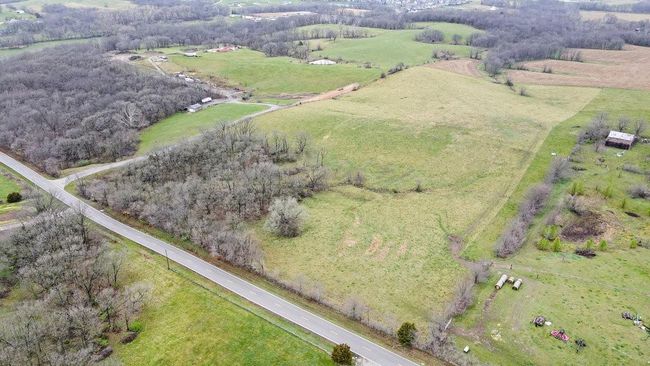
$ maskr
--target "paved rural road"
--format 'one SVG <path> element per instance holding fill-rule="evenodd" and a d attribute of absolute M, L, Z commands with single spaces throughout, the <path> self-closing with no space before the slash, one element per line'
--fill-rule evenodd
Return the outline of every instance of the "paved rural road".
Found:
<path fill-rule="evenodd" d="M 60 182 L 49 180 L 25 165 L 0 151 L 0 162 L 12 169 L 45 191 L 49 192 L 67 205 L 82 212 L 85 216 L 100 225 L 161 255 L 168 255 L 169 259 L 195 272 L 219 285 L 260 306 L 298 325 L 335 343 L 347 343 L 355 353 L 368 360 L 379 365 L 394 366 L 418 365 L 417 364 L 333 323 L 295 305 L 234 275 L 222 270 L 203 260 L 170 244 L 155 238 L 118 221 L 110 217 L 82 201 L 64 190 Z"/>

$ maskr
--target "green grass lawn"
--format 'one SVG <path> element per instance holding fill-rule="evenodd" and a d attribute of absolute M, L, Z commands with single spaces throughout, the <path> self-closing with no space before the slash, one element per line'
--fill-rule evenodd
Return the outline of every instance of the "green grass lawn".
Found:
<path fill-rule="evenodd" d="M 349 62 L 360 63 L 370 62 L 373 66 L 377 66 L 384 70 L 388 69 L 401 62 L 411 66 L 432 62 L 433 50 L 449 50 L 461 57 L 468 57 L 470 47 L 463 45 L 454 45 L 446 43 L 429 44 L 415 41 L 415 36 L 420 33 L 422 29 L 407 29 L 405 30 L 373 30 L 376 35 L 367 38 L 353 39 L 338 39 L 334 41 L 324 40 L 313 40 L 309 41 L 311 49 L 316 49 L 319 45 L 324 50 L 312 52 L 313 57 L 327 57 L 334 60 L 341 59 Z M 477 30 L 466 26 L 453 26 L 446 23 L 426 23 L 429 27 L 441 30 L 450 40 L 452 35 L 458 32 L 465 36 Z M 451 34 L 447 33 L 452 30 Z"/>
<path fill-rule="evenodd" d="M 7 195 L 12 192 L 20 192 L 21 188 L 17 181 L 11 178 L 13 175 L 4 165 L 0 165 L 0 200 L 5 201 Z"/>
<path fill-rule="evenodd" d="M 139 319 L 143 325 L 143 330 L 136 340 L 129 345 L 114 344 L 117 358 L 126 365 L 178 365 L 182 364 L 211 365 L 332 365 L 328 353 L 317 347 L 330 348 L 328 343 L 252 305 L 194 274 L 172 264 L 181 274 L 166 270 L 165 259 L 134 244 L 125 244 L 129 251 L 128 275 L 131 280 L 150 282 L 153 286 L 153 294 Z M 206 288 L 198 286 L 188 280 L 196 281 Z"/>
<path fill-rule="evenodd" d="M 523 173 L 549 130 L 581 109 L 598 93 L 597 89 L 554 87 L 530 87 L 531 97 L 521 97 L 504 86 L 487 81 L 458 75 L 426 67 L 415 67 L 338 99 L 309 104 L 259 117 L 255 123 L 264 131 L 282 131 L 291 136 L 305 130 L 312 138 L 312 151 L 323 149 L 326 153 L 325 164 L 332 169 L 334 182 L 342 182 L 351 171 L 362 170 L 366 177 L 366 186 L 373 191 L 343 186 L 304 201 L 311 215 L 305 231 L 298 239 L 280 239 L 271 236 L 258 227 L 256 232 L 262 240 L 267 268 L 288 282 L 304 276 L 309 283 L 320 282 L 333 302 L 342 304 L 348 296 L 358 296 L 372 308 L 371 318 L 384 324 L 413 320 L 422 328 L 432 310 L 439 311 L 445 305 L 464 271 L 451 257 L 446 238 L 449 233 L 461 234 L 482 227 L 482 218 L 495 212 Z M 413 192 L 419 181 L 426 192 Z"/>
<path fill-rule="evenodd" d="M 576 157 L 583 162 L 574 164 L 586 169 L 576 173 L 569 181 L 556 185 L 549 207 L 561 207 L 570 186 L 575 182 L 581 182 L 585 189 L 581 198 L 589 211 L 598 213 L 607 223 L 605 232 L 594 239 L 597 244 L 602 238 L 609 244 L 606 251 L 597 251 L 596 258 L 588 259 L 572 254 L 576 248 L 584 247 L 585 243 L 562 240 L 562 252 L 556 253 L 536 249 L 534 244 L 540 239 L 546 217 L 538 218 L 529 232 L 527 243 L 522 250 L 511 259 L 497 261 L 497 272 L 492 280 L 480 288 L 477 305 L 455 323 L 460 327 L 461 340 L 474 345 L 474 352 L 487 362 L 506 365 L 534 364 L 539 365 L 582 365 L 645 364 L 648 359 L 648 336 L 630 321 L 621 318 L 622 311 L 629 311 L 646 319 L 650 311 L 648 279 L 650 275 L 650 248 L 629 248 L 632 238 L 650 238 L 650 201 L 630 198 L 626 190 L 634 184 L 648 184 L 644 175 L 621 170 L 622 165 L 634 165 L 645 171 L 650 170 L 650 145 L 639 143 L 619 157 L 620 150 L 611 147 L 597 153 L 592 145 L 585 145 Z M 489 228 L 500 226 L 506 212 L 511 217 L 523 190 L 541 180 L 552 151 L 567 155 L 575 143 L 577 134 L 598 112 L 607 111 L 614 122 L 621 115 L 637 118 L 650 118 L 650 92 L 605 89 L 579 114 L 556 127 L 546 141 L 508 204 Z M 485 305 L 497 276 L 502 272 L 524 279 L 524 287 L 518 293 L 507 288 L 497 293 L 490 306 Z M 567 345 L 547 335 L 551 330 L 564 328 L 572 338 Z M 553 323 L 553 327 L 535 328 L 528 322 L 537 315 L 548 316 Z M 569 223 L 577 217 L 563 208 L 560 218 L 561 226 Z M 589 346 L 578 354 L 573 341 L 582 337 Z M 606 186 L 613 186 L 612 197 L 607 198 L 601 193 Z M 487 229 L 485 237 L 496 236 L 496 231 Z M 626 212 L 636 213 L 639 217 L 629 216 Z M 600 158 L 604 159 L 604 164 L 597 164 Z M 623 198 L 627 203 L 623 209 Z"/>
<path fill-rule="evenodd" d="M 190 137 L 198 135 L 202 132 L 215 127 L 224 122 L 236 120 L 251 114 L 265 110 L 267 107 L 262 105 L 248 104 L 219 104 L 221 105 L 212 106 L 195 113 L 180 112 L 159 122 L 148 127 L 141 132 L 138 154 L 143 154 L 162 147 L 172 145 Z"/>
<path fill-rule="evenodd" d="M 20 192 L 24 193 L 14 173 L 5 166 L 0 163 L 0 224 L 14 220 L 13 213 L 20 210 L 23 206 L 23 202 L 7 204 L 6 202 L 7 195 L 12 192 Z"/>
<path fill-rule="evenodd" d="M 347 64 L 341 65 L 311 65 L 289 57 L 266 57 L 263 53 L 246 49 L 241 49 L 233 52 L 223 53 L 199 53 L 200 57 L 191 58 L 178 54 L 170 54 L 170 62 L 160 65 L 168 71 L 182 71 L 205 78 L 209 78 L 239 87 L 254 91 L 256 97 L 271 97 L 283 96 L 296 97 L 328 91 L 356 82 L 364 84 L 379 77 L 380 72 L 376 69 L 366 69 L 358 65 Z M 168 53 L 174 53 L 179 50 L 171 48 L 161 50 Z"/>

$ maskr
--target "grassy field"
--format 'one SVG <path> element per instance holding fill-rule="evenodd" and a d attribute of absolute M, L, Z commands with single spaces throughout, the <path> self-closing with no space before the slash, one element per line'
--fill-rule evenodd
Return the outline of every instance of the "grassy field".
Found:
<path fill-rule="evenodd" d="M 26 47 L 18 48 L 0 49 L 0 58 L 13 56 L 27 52 L 33 52 L 40 51 L 47 48 L 54 47 L 60 45 L 64 45 L 88 42 L 92 42 L 92 39 L 73 39 L 69 40 L 50 41 L 34 43 Z"/>
<path fill-rule="evenodd" d="M 411 66 L 427 63 L 432 61 L 433 50 L 448 50 L 454 52 L 457 56 L 468 57 L 470 48 L 464 45 L 453 45 L 444 43 L 434 44 L 429 44 L 415 41 L 414 37 L 423 30 L 419 29 L 408 29 L 406 30 L 381 30 L 373 37 L 357 39 L 338 39 L 334 41 L 324 40 L 313 40 L 309 43 L 311 48 L 316 49 L 319 44 L 323 51 L 316 51 L 312 52 L 313 57 L 327 57 L 331 59 L 341 59 L 349 62 L 360 63 L 369 62 L 373 65 L 385 70 L 401 62 Z M 451 29 L 456 28 L 444 23 L 432 23 L 431 27 L 445 32 Z M 461 26 L 463 34 L 470 33 L 471 27 Z M 446 34 L 450 38 L 453 34 Z"/>
<path fill-rule="evenodd" d="M 143 331 L 133 343 L 126 345 L 115 343 L 116 356 L 126 365 L 173 365 L 184 364 L 207 365 L 267 365 L 274 364 L 297 365 L 331 365 L 329 355 L 312 344 L 329 349 L 329 344 L 277 318 L 191 273 L 174 266 L 178 272 L 167 271 L 164 259 L 134 244 L 128 243 L 129 257 L 128 275 L 133 280 L 150 282 L 153 286 L 153 294 L 140 319 L 144 326 Z M 190 281 L 197 281 L 202 287 Z"/>
<path fill-rule="evenodd" d="M 312 150 L 326 150 L 325 164 L 333 169 L 334 182 L 342 182 L 350 171 L 362 170 L 366 177 L 366 190 L 342 185 L 304 202 L 311 215 L 303 236 L 293 239 L 277 239 L 258 228 L 257 232 L 263 243 L 267 268 L 288 282 L 305 278 L 310 285 L 318 281 L 324 286 L 329 299 L 340 304 L 350 296 L 357 296 L 372 308 L 371 319 L 389 324 L 394 319 L 401 321 L 412 320 L 421 325 L 433 311 L 439 311 L 451 295 L 458 278 L 465 272 L 452 258 L 447 246 L 446 235 L 471 230 L 481 224 L 481 218 L 497 210 L 513 181 L 524 172 L 539 143 L 554 125 L 570 117 L 588 103 L 598 90 L 557 87 L 530 87 L 531 97 L 520 97 L 506 87 L 486 81 L 423 67 L 410 69 L 336 100 L 313 103 L 256 118 L 257 126 L 266 131 L 280 130 L 290 135 L 306 130 L 313 139 Z M 414 193 L 417 182 L 421 182 L 424 192 Z"/>
<path fill-rule="evenodd" d="M 635 165 L 646 171 L 650 168 L 647 158 L 650 154 L 650 145 L 638 144 L 619 157 L 620 150 L 611 148 L 597 154 L 591 145 L 586 145 L 577 156 L 584 171 L 575 174 L 573 179 L 555 187 L 550 207 L 560 207 L 568 189 L 574 182 L 581 182 L 585 189 L 581 198 L 590 211 L 598 214 L 605 224 L 605 232 L 593 238 L 597 243 L 603 238 L 609 243 L 606 251 L 597 251 L 596 258 L 588 259 L 573 254 L 574 249 L 585 246 L 584 241 L 572 241 L 562 237 L 562 253 L 539 251 L 534 245 L 540 237 L 545 218 L 538 219 L 530 231 L 528 243 L 519 254 L 507 261 L 497 261 L 497 271 L 524 278 L 524 288 L 518 293 L 507 288 L 494 295 L 492 286 L 496 278 L 481 287 L 476 306 L 458 322 L 460 338 L 474 345 L 474 351 L 485 360 L 497 364 L 582 365 L 645 364 L 650 356 L 647 345 L 648 336 L 630 321 L 621 319 L 621 312 L 628 311 L 647 319 L 650 309 L 647 299 L 650 294 L 648 285 L 650 249 L 629 247 L 632 239 L 650 237 L 649 200 L 630 198 L 626 190 L 634 184 L 648 183 L 643 175 L 620 170 L 624 164 Z M 650 97 L 648 92 L 605 89 L 580 113 L 555 128 L 533 162 L 512 199 L 489 228 L 501 227 L 504 214 L 512 215 L 524 189 L 541 180 L 553 152 L 567 155 L 574 145 L 579 126 L 585 126 L 593 116 L 602 111 L 609 112 L 612 120 L 624 115 L 636 118 L 650 118 L 650 111 L 647 107 Z M 549 316 L 554 326 L 537 329 L 528 322 L 537 315 Z M 564 328 L 571 337 L 571 342 L 565 344 L 549 336 L 550 330 Z M 566 226 L 578 219 L 564 208 L 560 216 L 561 225 Z M 584 338 L 588 347 L 578 354 L 572 341 L 577 338 Z M 488 230 L 481 236 L 491 243 L 497 231 Z M 607 185 L 613 187 L 611 198 L 607 199 L 601 193 Z M 632 212 L 640 217 L 630 216 L 625 212 Z M 605 164 L 597 164 L 602 156 Z M 626 208 L 621 206 L 626 197 Z"/>
<path fill-rule="evenodd" d="M 0 225 L 13 222 L 16 218 L 15 216 L 16 212 L 20 211 L 23 206 L 23 202 L 15 203 L 6 203 L 6 198 L 9 193 L 14 192 L 20 192 L 24 193 L 22 188 L 13 172 L 6 168 L 6 166 L 0 164 Z"/>
<path fill-rule="evenodd" d="M 356 82 L 364 84 L 380 76 L 379 70 L 363 68 L 357 65 L 310 65 L 295 59 L 287 57 L 266 57 L 262 53 L 246 49 L 242 49 L 227 53 L 200 53 L 200 57 L 191 58 L 178 54 L 170 54 L 170 62 L 161 64 L 166 71 L 183 71 L 204 78 L 210 78 L 216 81 L 254 91 L 256 96 L 273 97 L 281 96 L 290 98 L 328 91 Z M 173 48 L 161 50 L 168 53 L 175 53 L 179 50 Z"/>
<path fill-rule="evenodd" d="M 178 113 L 146 128 L 140 133 L 140 142 L 138 154 L 143 154 L 159 148 L 177 143 L 190 137 L 198 135 L 202 132 L 215 127 L 224 122 L 236 120 L 251 114 L 265 110 L 267 107 L 262 105 L 248 104 L 219 104 L 221 105 L 212 106 L 195 113 L 188 113 L 184 112 Z"/>

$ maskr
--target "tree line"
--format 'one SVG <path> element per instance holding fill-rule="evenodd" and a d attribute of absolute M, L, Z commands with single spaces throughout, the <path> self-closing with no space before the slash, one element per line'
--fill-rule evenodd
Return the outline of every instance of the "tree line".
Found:
<path fill-rule="evenodd" d="M 130 65 L 109 60 L 95 47 L 87 45 L 61 46 L 32 54 L 27 54 L 4 60 L 0 65 L 0 108 L 3 112 L 0 116 L 0 146 L 12 151 L 51 174 L 56 175 L 59 170 L 82 162 L 109 161 L 134 153 L 138 143 L 138 130 L 158 121 L 205 97 L 209 93 L 198 86 L 189 84 L 182 81 L 138 69 Z"/>
<path fill-rule="evenodd" d="M 300 199 L 327 188 L 328 171 L 317 161 L 312 164 L 303 164 L 284 168 L 278 163 L 295 160 L 304 153 L 306 141 L 302 134 L 294 138 L 281 135 L 264 136 L 255 132 L 251 122 L 247 121 L 230 127 L 225 125 L 205 134 L 197 141 L 153 154 L 146 160 L 96 179 L 78 184 L 80 194 L 116 211 L 144 221 L 177 237 L 190 240 L 212 255 L 236 265 L 257 271 L 263 271 L 262 252 L 257 241 L 242 228 L 243 223 L 263 217 L 276 198 L 291 198 Z"/>
<path fill-rule="evenodd" d="M 8 307 L 9 313 L 4 315 L 0 326 L 0 365 L 89 365 L 113 352 L 107 345 L 108 333 L 118 333 L 124 330 L 135 330 L 138 326 L 136 319 L 149 294 L 149 285 L 144 283 L 125 283 L 123 274 L 126 257 L 125 252 L 112 249 L 105 239 L 89 228 L 83 215 L 69 211 L 62 211 L 51 205 L 37 215 L 33 221 L 18 229 L 7 238 L 0 241 L 0 266 L 4 266 L 8 275 L 1 277 L 11 287 L 19 286 L 27 290 L 18 302 Z"/>

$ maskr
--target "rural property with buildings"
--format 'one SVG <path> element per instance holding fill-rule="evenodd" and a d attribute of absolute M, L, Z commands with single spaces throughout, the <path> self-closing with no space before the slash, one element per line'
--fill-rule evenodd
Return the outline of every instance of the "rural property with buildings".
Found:
<path fill-rule="evenodd" d="M 650 365 L 650 0 L 0 0 L 0 366 L 131 365 L 355 365 L 359 366 L 474 365 Z"/>

